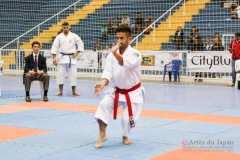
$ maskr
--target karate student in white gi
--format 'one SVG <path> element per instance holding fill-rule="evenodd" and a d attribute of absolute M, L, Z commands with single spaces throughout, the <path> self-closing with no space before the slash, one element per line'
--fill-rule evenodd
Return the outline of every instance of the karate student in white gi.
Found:
<path fill-rule="evenodd" d="M 142 105 L 144 97 L 144 89 L 141 85 L 141 75 L 140 70 L 141 60 L 141 55 L 139 51 L 135 49 L 130 46 L 131 36 L 131 29 L 126 26 L 119 26 L 116 30 L 116 34 L 117 44 L 111 48 L 111 53 L 109 53 L 106 61 L 106 65 L 103 72 L 101 81 L 95 85 L 95 95 L 98 96 L 102 89 L 112 80 L 113 86 L 115 87 L 109 88 L 106 92 L 106 94 L 98 106 L 95 117 L 99 125 L 99 136 L 98 140 L 95 145 L 95 148 L 101 148 L 103 141 L 107 140 L 105 131 L 112 111 L 114 112 L 114 119 L 116 119 L 117 111 L 117 107 L 120 106 L 123 108 L 122 121 L 121 121 L 123 133 L 122 136 L 123 143 L 127 145 L 133 143 L 128 137 L 131 128 L 135 126 L 135 123 L 139 117 L 142 110 Z"/>
<path fill-rule="evenodd" d="M 72 94 L 77 96 L 81 96 L 78 94 L 76 90 L 77 80 L 77 61 L 76 57 L 77 57 L 79 53 L 84 51 L 84 45 L 80 37 L 76 34 L 71 32 L 70 30 L 70 26 L 68 22 L 63 22 L 62 25 L 62 33 L 59 34 L 55 39 L 52 46 L 51 53 L 53 56 L 53 64 L 57 65 L 57 83 L 59 86 L 59 92 L 54 95 L 59 96 L 63 94 L 63 87 L 65 80 L 65 75 L 67 71 L 68 73 L 68 77 L 70 84 L 71 87 L 72 85 Z"/>

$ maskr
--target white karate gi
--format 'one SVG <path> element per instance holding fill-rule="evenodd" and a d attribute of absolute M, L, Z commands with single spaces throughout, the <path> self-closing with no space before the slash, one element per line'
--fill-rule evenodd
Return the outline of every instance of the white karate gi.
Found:
<path fill-rule="evenodd" d="M 138 84 L 141 80 L 140 66 L 141 64 L 141 56 L 140 52 L 130 46 L 128 46 L 123 55 L 123 66 L 119 65 L 117 60 L 112 53 L 109 53 L 107 58 L 105 67 L 102 75 L 102 79 L 113 80 L 113 87 L 108 89 L 105 96 L 100 103 L 96 112 L 95 116 L 96 120 L 100 119 L 106 124 L 108 124 L 109 118 L 113 116 L 112 112 L 114 107 L 115 87 L 122 89 L 129 89 Z M 135 124 L 141 113 L 142 109 L 142 104 L 144 100 L 144 89 L 141 85 L 141 87 L 129 93 L 131 101 L 134 120 Z M 119 93 L 119 101 L 118 105 L 123 107 L 122 126 L 123 132 L 123 136 L 127 138 L 131 129 L 129 121 L 129 117 L 127 105 L 125 95 Z"/>
<path fill-rule="evenodd" d="M 70 86 L 76 86 L 77 84 L 77 60 L 76 58 L 72 58 L 71 54 L 75 53 L 77 51 L 83 52 L 84 50 L 84 45 L 80 37 L 76 34 L 69 31 L 68 35 L 66 36 L 65 37 L 64 33 L 59 34 L 55 39 L 52 46 L 51 53 L 52 54 L 58 54 L 57 57 L 57 70 L 58 68 L 57 77 L 57 84 L 64 84 L 66 72 L 68 72 L 68 76 L 70 84 Z M 71 66 L 69 69 L 70 60 L 71 58 Z M 64 55 L 60 53 L 68 54 L 70 55 Z M 77 49 L 76 47 L 77 44 Z"/>

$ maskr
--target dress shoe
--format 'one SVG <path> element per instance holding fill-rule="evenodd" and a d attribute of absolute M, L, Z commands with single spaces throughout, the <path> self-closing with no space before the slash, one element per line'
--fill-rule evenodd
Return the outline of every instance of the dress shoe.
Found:
<path fill-rule="evenodd" d="M 26 96 L 25 101 L 27 102 L 31 102 L 31 100 L 30 96 Z"/>
<path fill-rule="evenodd" d="M 48 101 L 48 97 L 46 96 L 44 96 L 43 99 L 44 102 L 47 102 Z"/>

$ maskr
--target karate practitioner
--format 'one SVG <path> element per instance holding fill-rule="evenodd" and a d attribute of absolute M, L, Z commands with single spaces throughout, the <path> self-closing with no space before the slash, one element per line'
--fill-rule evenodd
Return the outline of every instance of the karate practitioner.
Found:
<path fill-rule="evenodd" d="M 102 89 L 112 80 L 113 86 L 115 87 L 109 88 L 106 92 L 106 94 L 98 106 L 95 117 L 99 125 L 99 136 L 98 140 L 95 145 L 95 148 L 101 148 L 103 141 L 107 140 L 105 131 L 112 111 L 114 112 L 114 119 L 116 119 L 117 111 L 117 107 L 120 106 L 123 108 L 122 120 L 121 122 L 123 131 L 122 136 L 123 143 L 127 145 L 132 144 L 132 141 L 128 137 L 129 133 L 139 117 L 142 110 L 142 105 L 144 97 L 144 89 L 141 85 L 140 64 L 141 66 L 141 55 L 139 51 L 135 49 L 130 46 L 131 36 L 131 29 L 126 26 L 119 26 L 116 30 L 116 34 L 117 44 L 111 48 L 111 53 L 109 53 L 106 61 L 106 65 L 103 72 L 101 81 L 95 85 L 95 95 L 98 96 Z"/>
<path fill-rule="evenodd" d="M 59 92 L 54 95 L 59 96 L 63 94 L 63 87 L 65 80 L 65 75 L 67 71 L 68 73 L 68 77 L 70 84 L 71 87 L 72 85 L 72 94 L 77 96 L 81 96 L 78 94 L 76 90 L 77 80 L 77 61 L 76 57 L 77 57 L 79 53 L 84 51 L 84 45 L 80 37 L 76 34 L 71 32 L 70 30 L 70 26 L 67 22 L 63 22 L 62 25 L 62 33 L 59 34 L 55 39 L 52 46 L 51 53 L 53 56 L 53 64 L 57 65 L 57 71 L 58 69 L 57 76 L 57 83 L 59 86 Z M 58 60 L 56 57 L 58 52 Z"/>

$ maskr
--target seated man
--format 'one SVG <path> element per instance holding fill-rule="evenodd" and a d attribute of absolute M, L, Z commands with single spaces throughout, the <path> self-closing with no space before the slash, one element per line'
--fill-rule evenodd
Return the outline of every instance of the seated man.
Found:
<path fill-rule="evenodd" d="M 127 13 L 125 13 L 121 21 L 121 25 L 125 25 L 129 27 L 130 27 L 131 23 L 130 24 L 130 19 Z"/>
<path fill-rule="evenodd" d="M 187 44 L 187 49 L 189 50 L 193 50 L 195 39 L 201 39 L 200 36 L 199 30 L 198 30 L 196 26 L 192 26 L 191 31 L 189 34 Z"/>
<path fill-rule="evenodd" d="M 40 54 L 39 53 L 40 48 L 40 44 L 38 41 L 34 41 L 32 44 L 33 53 L 28 56 L 25 57 L 25 61 L 24 74 L 23 81 L 25 85 L 26 96 L 25 100 L 27 101 L 25 102 L 31 102 L 30 93 L 29 95 L 31 83 L 35 80 L 42 81 L 43 83 L 44 94 L 43 101 L 47 102 L 48 100 L 47 94 L 49 86 L 49 80 L 50 78 L 47 72 L 46 58 Z"/>
<path fill-rule="evenodd" d="M 144 21 L 142 17 L 141 16 L 140 12 L 137 12 L 136 17 L 135 23 L 135 27 L 137 31 L 137 34 L 141 33 L 142 30 L 144 25 Z"/>
<path fill-rule="evenodd" d="M 214 42 L 211 49 L 213 51 L 224 51 L 224 48 L 219 39 L 220 38 L 216 38 L 215 37 Z"/>
<path fill-rule="evenodd" d="M 231 11 L 232 15 L 232 19 L 240 19 L 240 6 L 238 6 L 233 10 Z"/>

